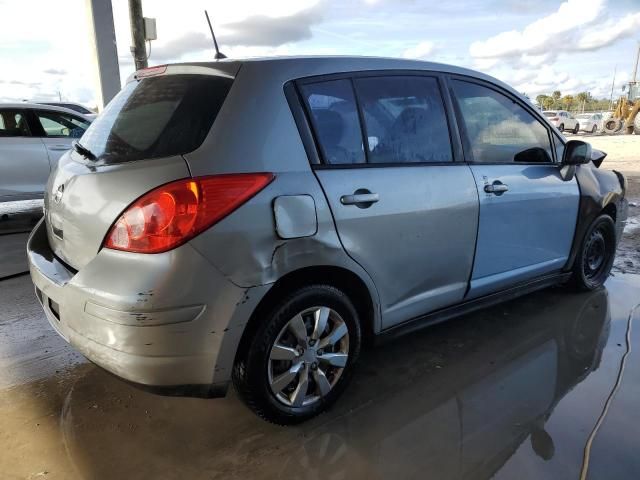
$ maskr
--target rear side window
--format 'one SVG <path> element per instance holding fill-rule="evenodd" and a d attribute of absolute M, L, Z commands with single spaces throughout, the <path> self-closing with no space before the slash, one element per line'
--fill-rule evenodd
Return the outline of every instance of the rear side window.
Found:
<path fill-rule="evenodd" d="M 87 120 L 64 113 L 53 111 L 36 111 L 35 114 L 39 122 L 46 137 L 60 137 L 81 138 L 91 123 Z"/>
<path fill-rule="evenodd" d="M 91 151 L 98 159 L 110 164 L 136 160 L 157 158 L 188 153 L 199 147 L 208 133 L 232 85 L 232 80 L 224 77 L 205 75 L 176 74 L 145 78 L 141 80 L 128 83 L 91 125 L 80 141 L 81 145 Z"/>
<path fill-rule="evenodd" d="M 5 110 L 0 110 L 0 137 L 16 137 L 29 136 L 30 132 L 28 126 L 24 113 L 18 110 L 12 110 L 9 109 Z"/>
<path fill-rule="evenodd" d="M 459 108 L 460 123 L 465 127 L 467 146 L 464 153 L 470 161 L 486 163 L 544 163 L 552 161 L 552 150 L 548 131 L 543 124 L 519 104 L 508 97 L 492 89 L 470 82 L 455 80 L 452 83 Z"/>
<path fill-rule="evenodd" d="M 362 133 L 352 86 L 350 80 L 344 79 L 301 85 L 301 91 L 308 108 L 312 122 L 325 162 L 329 164 L 357 164 L 366 162 L 362 141 Z"/>
<path fill-rule="evenodd" d="M 443 102 L 437 80 L 432 77 L 410 76 L 385 76 L 355 79 L 355 83 L 366 126 L 369 162 L 389 164 L 404 163 L 446 162 L 452 161 L 452 150 Z"/>

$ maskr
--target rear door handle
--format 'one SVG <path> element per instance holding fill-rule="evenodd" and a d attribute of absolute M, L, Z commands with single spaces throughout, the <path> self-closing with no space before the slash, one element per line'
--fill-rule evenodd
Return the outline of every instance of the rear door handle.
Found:
<path fill-rule="evenodd" d="M 373 193 L 368 190 L 364 189 L 357 189 L 354 194 L 348 195 L 344 195 L 340 197 L 340 202 L 344 205 L 354 205 L 360 208 L 368 208 L 373 204 L 379 201 L 379 196 L 377 193 Z"/>
<path fill-rule="evenodd" d="M 491 193 L 497 195 L 501 195 L 509 190 L 508 185 L 504 184 L 498 180 L 497 180 L 490 184 L 486 184 L 484 187 L 484 191 L 487 193 Z"/>

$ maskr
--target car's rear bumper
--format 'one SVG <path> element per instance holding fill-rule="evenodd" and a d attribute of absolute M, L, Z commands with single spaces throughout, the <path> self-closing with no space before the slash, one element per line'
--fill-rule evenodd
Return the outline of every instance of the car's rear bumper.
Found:
<path fill-rule="evenodd" d="M 57 332 L 91 361 L 120 377 L 133 383 L 160 388 L 166 393 L 192 394 L 209 396 L 224 394 L 229 381 L 236 349 L 244 327 L 265 288 L 247 289 L 238 287 L 228 280 L 188 244 L 166 253 L 150 255 L 128 253 L 104 249 L 79 272 L 73 271 L 53 255 L 48 243 L 43 220 L 30 235 L 27 248 L 31 275 L 38 296 L 49 322 Z"/>

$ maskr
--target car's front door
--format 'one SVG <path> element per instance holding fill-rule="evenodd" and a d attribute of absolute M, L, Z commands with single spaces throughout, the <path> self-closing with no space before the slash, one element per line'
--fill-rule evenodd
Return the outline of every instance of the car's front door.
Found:
<path fill-rule="evenodd" d="M 50 170 L 46 149 L 40 139 L 32 136 L 26 118 L 25 110 L 20 109 L 0 109 L 0 200 L 5 201 L 42 197 Z"/>
<path fill-rule="evenodd" d="M 480 218 L 475 259 L 468 298 L 478 297 L 533 278 L 560 270 L 568 260 L 578 213 L 579 189 L 575 178 L 569 181 L 563 180 L 553 150 L 548 127 L 533 114 L 533 110 L 520 103 L 516 98 L 492 85 L 455 78 L 451 80 L 459 123 L 463 132 L 466 160 L 471 166 L 480 199 Z"/>
<path fill-rule="evenodd" d="M 478 199 L 470 168 L 462 162 L 454 162 L 450 132 L 438 78 L 434 76 L 402 75 L 387 75 L 300 82 L 299 88 L 308 110 L 324 162 L 314 170 L 325 192 L 336 223 L 338 234 L 347 253 L 367 271 L 374 281 L 381 299 L 382 321 L 385 328 L 430 311 L 462 301 L 471 271 L 477 229 Z"/>

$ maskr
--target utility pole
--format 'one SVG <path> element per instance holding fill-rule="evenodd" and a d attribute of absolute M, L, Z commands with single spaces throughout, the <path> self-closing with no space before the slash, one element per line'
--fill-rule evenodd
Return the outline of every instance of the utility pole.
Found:
<path fill-rule="evenodd" d="M 640 60 L 640 42 L 638 42 L 638 49 L 636 57 L 635 64 L 632 75 L 632 80 L 630 81 L 634 84 L 635 84 L 637 80 L 637 73 Z"/>
<path fill-rule="evenodd" d="M 614 71 L 612 83 L 610 98 L 609 110 L 611 110 L 613 105 L 613 97 L 614 91 L 615 81 L 617 70 L 617 64 L 614 68 Z"/>
<path fill-rule="evenodd" d="M 129 0 L 129 8 L 132 42 L 133 44 L 130 49 L 134 59 L 136 71 L 148 67 L 145 40 L 145 31 L 141 0 Z"/>

